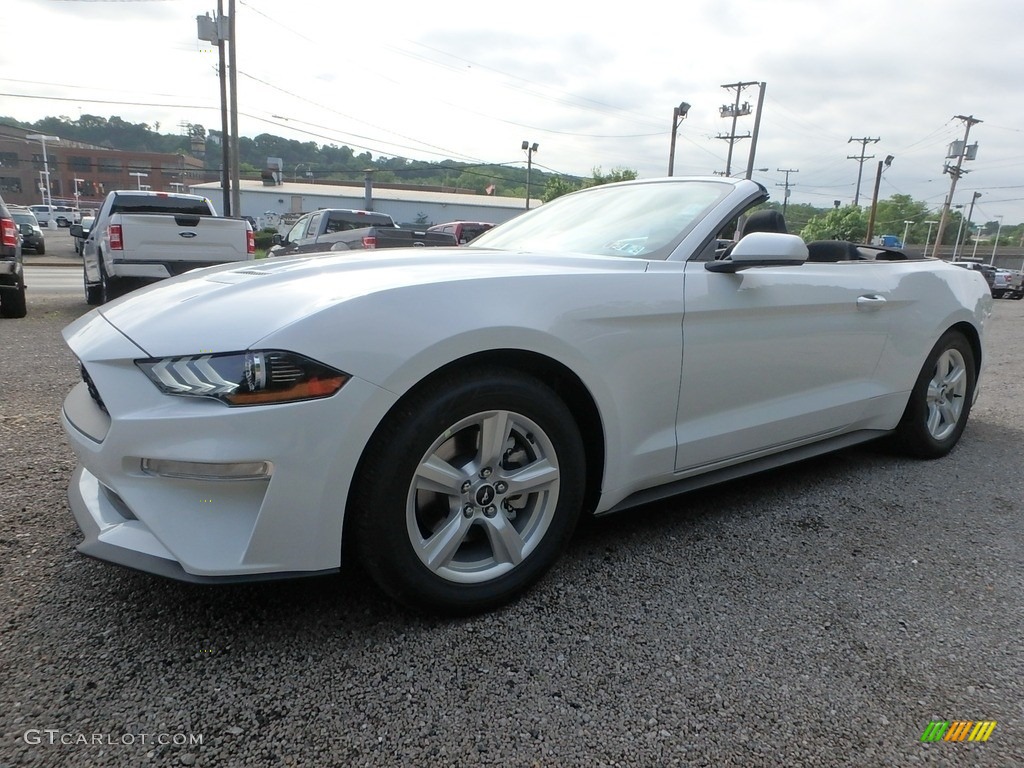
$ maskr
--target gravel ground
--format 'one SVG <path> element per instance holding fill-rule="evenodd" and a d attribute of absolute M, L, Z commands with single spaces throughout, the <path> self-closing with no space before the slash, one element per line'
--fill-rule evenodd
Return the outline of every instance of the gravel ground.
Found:
<path fill-rule="evenodd" d="M 1024 434 L 1021 342 L 1024 302 L 998 301 L 984 389 L 961 444 L 948 459 L 917 463 L 862 447 L 585 525 L 554 572 L 522 600 L 495 614 L 452 622 L 412 616 L 390 604 L 358 574 L 285 583 L 209 588 L 164 581 L 83 558 L 72 550 L 80 538 L 64 498 L 73 459 L 57 420 L 60 402 L 78 376 L 58 330 L 86 309 L 79 298 L 32 295 L 28 319 L 0 323 L 0 766 L 791 766 L 1024 765 L 1021 632 L 1024 604 L 1021 444 Z M 997 720 L 988 743 L 920 743 L 929 720 Z"/>

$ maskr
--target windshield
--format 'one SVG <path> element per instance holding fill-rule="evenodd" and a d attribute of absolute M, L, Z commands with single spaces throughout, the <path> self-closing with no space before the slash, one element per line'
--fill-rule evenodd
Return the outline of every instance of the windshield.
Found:
<path fill-rule="evenodd" d="M 12 216 L 15 221 L 19 223 L 27 223 L 37 227 L 38 222 L 34 214 L 30 213 L 12 212 Z"/>
<path fill-rule="evenodd" d="M 162 195 L 135 195 L 130 194 L 118 194 L 112 207 L 110 213 L 159 213 L 201 216 L 209 216 L 213 215 L 206 199 L 199 197 L 174 197 Z"/>
<path fill-rule="evenodd" d="M 521 250 L 553 251 L 665 260 L 678 242 L 710 209 L 733 189 L 732 183 L 709 180 L 681 180 L 674 182 L 654 182 L 596 187 L 557 199 L 481 235 L 472 241 L 469 247 Z"/>

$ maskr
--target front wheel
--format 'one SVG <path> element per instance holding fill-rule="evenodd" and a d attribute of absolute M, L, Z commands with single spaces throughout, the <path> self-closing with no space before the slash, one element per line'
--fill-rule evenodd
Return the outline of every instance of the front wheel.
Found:
<path fill-rule="evenodd" d="M 356 545 L 363 565 L 385 592 L 412 609 L 463 615 L 489 609 L 511 600 L 541 577 L 560 555 L 574 529 L 583 500 L 584 454 L 580 433 L 563 401 L 543 383 L 513 371 L 491 369 L 446 377 L 407 398 L 389 415 L 372 439 L 360 464 L 351 505 Z"/>
<path fill-rule="evenodd" d="M 948 331 L 939 340 L 929 355 L 914 386 L 903 416 L 896 430 L 895 437 L 897 445 L 908 454 L 927 459 L 942 457 L 950 452 L 962 435 L 971 409 L 976 383 L 976 369 L 973 348 L 961 332 Z"/>

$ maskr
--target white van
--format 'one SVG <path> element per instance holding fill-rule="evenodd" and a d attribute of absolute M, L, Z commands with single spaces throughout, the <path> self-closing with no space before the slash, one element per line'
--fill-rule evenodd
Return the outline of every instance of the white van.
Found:
<path fill-rule="evenodd" d="M 78 209 L 68 206 L 40 204 L 29 206 L 30 210 L 35 214 L 40 226 L 48 226 L 49 220 L 54 219 L 58 227 L 70 227 L 72 224 L 81 223 L 81 213 Z"/>

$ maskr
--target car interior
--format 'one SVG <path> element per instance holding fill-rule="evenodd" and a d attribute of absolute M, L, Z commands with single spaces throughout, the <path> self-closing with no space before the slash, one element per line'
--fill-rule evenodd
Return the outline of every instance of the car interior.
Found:
<path fill-rule="evenodd" d="M 828 263 L 870 261 L 889 261 L 906 260 L 910 259 L 903 251 L 842 240 L 818 240 L 806 243 L 808 251 L 808 262 L 819 263 Z M 788 234 L 785 218 L 779 211 L 768 209 L 753 212 L 740 224 L 737 238 L 718 250 L 716 260 L 729 258 L 734 245 L 743 237 L 754 232 L 763 232 Z"/>

